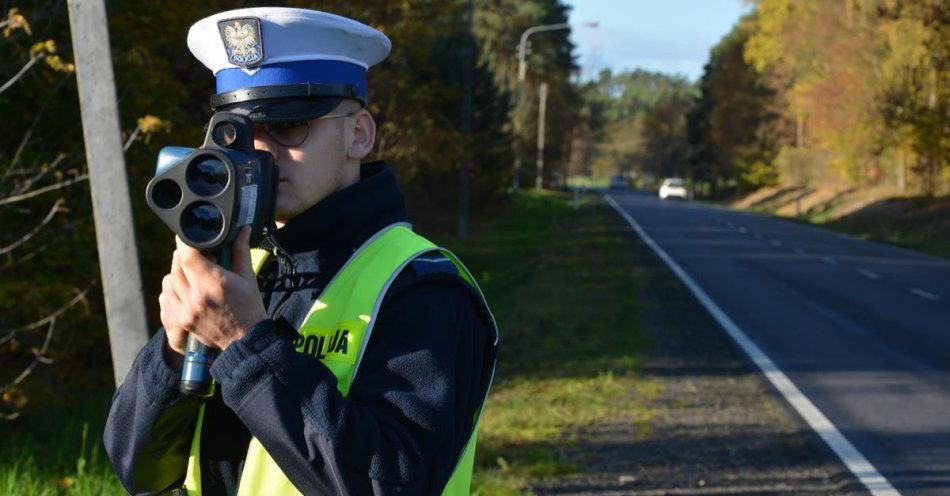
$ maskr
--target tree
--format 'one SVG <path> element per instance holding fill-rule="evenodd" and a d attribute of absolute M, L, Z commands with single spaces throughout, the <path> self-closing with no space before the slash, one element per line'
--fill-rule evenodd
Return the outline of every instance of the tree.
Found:
<path fill-rule="evenodd" d="M 0 217 L 6 229 L 0 236 L 0 254 L 5 260 L 0 266 L 4 280 L 0 293 L 0 308 L 4 309 L 0 323 L 0 353 L 6 366 L 0 373 L 0 418 L 11 420 L 19 417 L 32 395 L 25 381 L 41 365 L 52 363 L 62 355 L 62 340 L 53 341 L 58 327 L 76 322 L 74 307 L 84 303 L 88 309 L 87 295 L 95 284 L 95 278 L 84 274 L 76 278 L 60 278 L 58 272 L 68 265 L 62 260 L 43 260 L 63 248 L 62 240 L 70 236 L 82 218 L 71 214 L 76 200 L 61 195 L 82 186 L 87 178 L 79 158 L 66 147 L 48 146 L 49 126 L 56 121 L 54 112 L 59 109 L 57 98 L 72 79 L 74 67 L 60 57 L 54 39 L 36 42 L 39 33 L 34 33 L 26 14 L 12 7 L 0 23 L 3 36 L 0 41 L 12 56 L 0 74 L 0 107 L 5 113 L 5 125 L 20 132 L 4 133 L 0 140 L 4 145 L 0 150 Z"/>
<path fill-rule="evenodd" d="M 880 66 L 883 100 L 881 107 L 886 124 L 895 134 L 889 145 L 896 150 L 900 178 L 904 177 L 907 162 L 914 162 L 914 170 L 920 181 L 920 188 L 927 193 L 934 193 L 950 169 L 950 133 L 947 128 L 950 109 L 950 4 L 936 0 L 913 0 L 904 2 L 888 1 L 872 2 L 881 16 L 879 31 L 879 46 L 883 53 Z"/>
<path fill-rule="evenodd" d="M 823 2 L 816 0 L 758 0 L 744 56 L 775 91 L 775 99 L 783 104 L 785 117 L 795 124 L 795 146 L 802 149 L 795 153 L 821 165 L 823 179 L 838 178 L 850 184 L 876 184 L 892 176 L 903 186 L 908 162 L 921 191 L 932 192 L 940 186 L 948 168 L 948 141 L 945 127 L 948 111 L 948 60 L 950 56 L 950 6 L 938 0 L 851 0 L 844 2 Z"/>
<path fill-rule="evenodd" d="M 672 176 L 685 177 L 691 176 L 691 172 L 688 168 L 688 146 L 686 130 L 686 117 L 692 106 L 693 101 L 692 86 L 676 87 L 669 91 L 661 93 L 656 103 L 644 113 L 642 127 L 642 134 L 644 142 L 644 152 L 643 169 L 658 177 L 668 177 Z"/>
<path fill-rule="evenodd" d="M 777 178 L 773 163 L 779 144 L 788 141 L 786 121 L 780 118 L 781 107 L 775 100 L 775 93 L 752 66 L 744 59 L 745 46 L 749 39 L 752 17 L 747 17 L 739 22 L 713 49 L 699 84 L 700 96 L 688 117 L 689 125 L 690 160 L 694 171 L 694 178 L 714 186 L 726 184 L 730 179 L 738 179 L 739 187 L 746 191 L 773 184 Z"/>
<path fill-rule="evenodd" d="M 592 156 L 592 171 L 601 176 L 623 173 L 638 175 L 644 174 L 656 177 L 688 174 L 687 166 L 688 146 L 686 139 L 686 114 L 693 104 L 695 86 L 684 78 L 638 69 L 616 74 L 603 70 L 598 80 L 587 83 L 582 89 L 585 121 L 578 129 L 589 130 L 596 142 Z"/>
<path fill-rule="evenodd" d="M 487 70 L 493 73 L 496 84 L 506 92 L 511 101 L 508 106 L 511 110 L 510 122 L 521 122 L 521 126 L 507 128 L 518 152 L 526 159 L 534 156 L 538 125 L 537 121 L 539 96 L 538 89 L 543 81 L 549 84 L 546 133 L 548 143 L 566 146 L 546 146 L 544 160 L 547 183 L 555 171 L 563 174 L 570 156 L 571 134 L 580 104 L 579 96 L 570 78 L 577 70 L 569 30 L 560 30 L 538 33 L 530 38 L 527 56 L 526 91 L 521 106 L 517 106 L 518 84 L 517 73 L 518 67 L 517 48 L 522 32 L 532 26 L 567 22 L 569 8 L 558 0 L 486 0 L 476 3 L 475 32 L 481 47 L 481 60 Z M 529 184 L 534 174 L 533 160 L 525 160 L 522 170 L 521 184 Z"/>

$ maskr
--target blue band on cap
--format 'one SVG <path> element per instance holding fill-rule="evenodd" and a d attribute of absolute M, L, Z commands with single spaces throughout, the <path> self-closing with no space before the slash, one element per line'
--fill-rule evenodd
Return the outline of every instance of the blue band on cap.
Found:
<path fill-rule="evenodd" d="M 331 60 L 306 60 L 265 65 L 259 68 L 253 75 L 249 75 L 239 68 L 223 69 L 216 74 L 216 87 L 218 94 L 244 88 L 288 84 L 309 83 L 353 84 L 358 90 L 361 97 L 366 98 L 366 69 L 359 65 L 347 62 Z"/>

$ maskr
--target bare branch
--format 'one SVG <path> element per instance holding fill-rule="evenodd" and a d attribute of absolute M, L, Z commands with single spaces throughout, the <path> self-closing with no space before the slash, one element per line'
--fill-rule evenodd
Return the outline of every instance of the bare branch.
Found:
<path fill-rule="evenodd" d="M 67 180 L 26 193 L 5 198 L 0 199 L 0 205 L 4 205 L 13 203 L 28 199 L 50 191 L 56 190 L 88 179 L 88 174 L 82 174 L 72 179 Z"/>
<path fill-rule="evenodd" d="M 44 219 L 36 227 L 13 243 L 4 247 L 0 247 L 0 255 L 3 255 L 11 251 L 29 240 L 47 224 L 51 221 L 54 216 L 62 210 L 61 208 L 64 203 L 63 198 L 56 201 L 51 209 Z"/>
<path fill-rule="evenodd" d="M 40 52 L 29 60 L 20 71 L 2 86 L 0 86 L 0 94 L 11 86 L 18 80 L 34 65 L 40 60 L 46 56 L 46 52 Z"/>
<path fill-rule="evenodd" d="M 16 386 L 22 382 L 32 371 L 39 363 L 49 364 L 54 362 L 52 360 L 43 356 L 47 350 L 55 328 L 56 319 L 52 318 L 49 323 L 47 333 L 44 341 L 43 346 L 40 350 L 33 349 L 34 359 L 32 363 L 28 366 L 10 383 L 0 389 L 0 390 L 4 390 L 10 387 Z"/>
<path fill-rule="evenodd" d="M 17 411 L 10 414 L 2 413 L 0 413 L 0 418 L 2 418 L 5 420 L 13 420 L 19 417 L 21 413 L 20 411 Z"/>
<path fill-rule="evenodd" d="M 32 175 L 36 173 L 35 163 L 33 167 L 25 168 L 11 168 L 11 169 L 8 175 L 11 176 L 23 176 Z"/>
<path fill-rule="evenodd" d="M 32 135 L 34 128 L 39 121 L 34 118 L 34 122 L 24 135 L 18 147 L 10 164 L 5 171 L 3 176 L 0 180 L 0 185 L 4 182 L 12 169 L 18 163 L 27 144 Z"/>
<path fill-rule="evenodd" d="M 49 94 L 43 104 L 34 116 L 33 120 L 29 128 L 25 134 L 19 145 L 12 161 L 6 169 L 2 178 L 0 178 L 0 184 L 4 183 L 13 168 L 18 162 L 34 130 L 38 124 L 49 105 L 53 101 L 60 90 L 65 86 L 65 82 L 71 77 L 71 74 L 65 74 L 59 81 L 56 86 Z"/>
<path fill-rule="evenodd" d="M 60 153 L 49 166 L 42 170 L 31 178 L 25 181 L 15 192 L 16 194 L 20 194 L 26 191 L 37 181 L 56 168 L 67 156 L 65 153 Z"/>
<path fill-rule="evenodd" d="M 68 304 L 44 319 L 47 325 L 46 332 L 46 337 L 43 341 L 43 346 L 38 349 L 34 348 L 30 350 L 33 354 L 33 361 L 9 383 L 0 389 L 4 394 L 3 400 L 7 400 L 7 392 L 15 395 L 20 394 L 16 388 L 21 382 L 28 377 L 39 364 L 50 365 L 54 359 L 45 356 L 53 339 L 53 332 L 56 328 L 56 317 L 84 298 L 91 288 L 96 284 L 94 280 Z M 9 413 L 0 412 L 0 418 L 11 421 L 19 416 L 26 401 L 23 397 L 22 403 L 12 400 L 14 411 Z M 0 345 L 12 338 L 12 333 L 0 341 Z"/>
<path fill-rule="evenodd" d="M 87 224 L 92 218 L 92 216 L 86 216 L 76 219 L 63 225 L 48 237 L 48 241 L 29 252 L 14 260 L 9 257 L 7 261 L 3 264 L 2 268 L 6 268 L 19 265 L 39 255 L 39 254 L 60 242 L 64 237 L 63 233 L 70 232 L 77 226 Z"/>
<path fill-rule="evenodd" d="M 30 375 L 37 365 L 41 364 L 50 364 L 54 362 L 52 359 L 44 356 L 47 351 L 52 338 L 56 323 L 56 319 L 52 318 L 49 323 L 46 336 L 41 349 L 32 349 L 34 356 L 33 361 L 11 382 L 0 389 L 0 391 L 7 391 L 14 388 Z M 22 410 L 14 411 L 16 412 L 0 414 L 5 420 L 12 420 L 19 416 Z"/>
<path fill-rule="evenodd" d="M 47 249 L 55 243 L 45 243 L 36 248 L 20 258 L 12 262 L 8 262 L 7 266 L 16 265 L 27 261 L 35 257 L 39 254 Z"/>
<path fill-rule="evenodd" d="M 47 324 L 55 319 L 84 299 L 86 295 L 98 282 L 93 280 L 89 285 L 75 297 L 67 303 L 55 311 L 39 320 L 22 326 L 5 330 L 0 332 L 7 332 L 4 336 L 0 338 L 0 345 L 2 345 L 14 337 L 18 332 L 25 331 L 37 328 Z"/>
<path fill-rule="evenodd" d="M 135 128 L 135 129 L 131 134 L 129 138 L 126 142 L 123 147 L 123 152 L 127 151 L 138 136 L 142 129 L 141 124 Z"/>

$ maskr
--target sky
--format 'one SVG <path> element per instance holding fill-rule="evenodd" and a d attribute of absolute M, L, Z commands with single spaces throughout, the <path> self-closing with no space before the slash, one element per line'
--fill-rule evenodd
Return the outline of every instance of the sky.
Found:
<path fill-rule="evenodd" d="M 601 69 L 609 68 L 615 72 L 637 68 L 682 75 L 696 81 L 702 74 L 703 66 L 708 60 L 710 49 L 729 31 L 742 15 L 751 9 L 740 0 L 564 0 L 573 8 L 570 15 L 572 27 L 572 39 L 575 44 L 583 80 L 593 79 Z M 589 21 L 598 21 L 598 27 L 590 28 L 580 24 Z"/>

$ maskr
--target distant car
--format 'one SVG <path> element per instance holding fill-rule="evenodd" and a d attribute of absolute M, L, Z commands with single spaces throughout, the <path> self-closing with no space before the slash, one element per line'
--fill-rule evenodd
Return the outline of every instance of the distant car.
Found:
<path fill-rule="evenodd" d="M 666 178 L 663 182 L 659 190 L 659 198 L 662 200 L 673 198 L 679 198 L 687 201 L 691 196 L 684 180 L 680 178 Z"/>
<path fill-rule="evenodd" d="M 609 184 L 610 189 L 627 189 L 628 185 L 626 178 L 622 175 L 619 174 L 612 177 Z"/>

